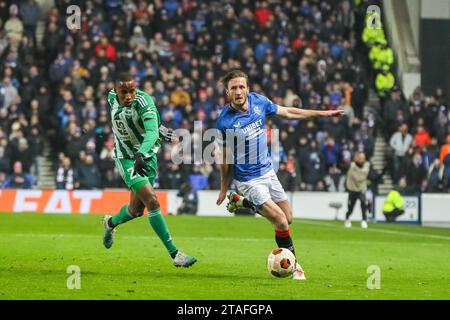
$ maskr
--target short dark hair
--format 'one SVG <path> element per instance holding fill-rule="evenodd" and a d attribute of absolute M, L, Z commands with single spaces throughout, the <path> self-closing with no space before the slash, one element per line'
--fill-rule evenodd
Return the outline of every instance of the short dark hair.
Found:
<path fill-rule="evenodd" d="M 126 72 L 120 72 L 120 73 L 116 75 L 115 79 L 115 83 L 121 82 L 125 82 L 134 81 L 134 80 L 133 76 Z"/>
<path fill-rule="evenodd" d="M 248 75 L 244 72 L 240 70 L 234 70 L 227 73 L 227 74 L 220 79 L 220 80 L 224 85 L 226 90 L 228 87 L 228 85 L 229 81 L 235 78 L 242 77 L 246 79 L 247 85 L 248 87 Z"/>

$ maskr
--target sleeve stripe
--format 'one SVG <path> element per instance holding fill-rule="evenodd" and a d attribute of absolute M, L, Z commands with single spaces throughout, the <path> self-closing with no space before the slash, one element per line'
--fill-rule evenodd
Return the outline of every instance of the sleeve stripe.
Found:
<path fill-rule="evenodd" d="M 143 107 L 142 106 L 142 103 L 143 105 L 141 98 L 142 97 L 136 96 L 135 100 L 138 102 L 139 106 Z"/>
<path fill-rule="evenodd" d="M 145 106 L 145 102 L 144 98 L 140 96 L 136 96 L 136 100 L 138 101 L 140 105 L 144 107 Z"/>
<path fill-rule="evenodd" d="M 140 96 L 135 97 L 137 98 L 138 102 L 141 106 L 141 107 L 145 107 L 148 106 L 147 102 L 144 97 Z"/>

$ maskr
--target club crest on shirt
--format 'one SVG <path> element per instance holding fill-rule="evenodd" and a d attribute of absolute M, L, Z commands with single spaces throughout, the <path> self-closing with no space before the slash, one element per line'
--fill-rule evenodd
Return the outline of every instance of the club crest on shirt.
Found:
<path fill-rule="evenodd" d="M 259 115 L 263 114 L 262 113 L 261 109 L 257 106 L 254 107 L 254 112 Z"/>

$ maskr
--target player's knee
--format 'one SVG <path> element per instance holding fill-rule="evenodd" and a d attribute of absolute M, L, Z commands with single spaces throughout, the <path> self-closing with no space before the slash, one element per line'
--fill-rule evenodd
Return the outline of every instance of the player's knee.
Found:
<path fill-rule="evenodd" d="M 160 206 L 159 202 L 155 194 L 152 194 L 148 199 L 146 204 L 147 204 L 148 211 L 149 210 L 154 210 L 159 208 Z"/>
<path fill-rule="evenodd" d="M 291 224 L 293 220 L 292 216 L 292 212 L 291 214 L 286 216 L 286 219 L 289 226 Z"/>
<path fill-rule="evenodd" d="M 142 209 L 140 210 L 135 210 L 131 211 L 130 209 L 130 214 L 134 217 L 136 218 L 142 216 L 144 212 L 144 210 Z"/>
<path fill-rule="evenodd" d="M 291 224 L 293 220 L 293 216 L 292 212 L 289 207 L 289 209 L 285 210 L 283 210 L 283 213 L 286 219 L 288 225 L 290 225 Z"/>
<path fill-rule="evenodd" d="M 277 229 L 280 230 L 286 230 L 289 228 L 289 224 L 287 219 L 285 215 L 284 214 L 280 214 L 275 216 L 274 223 Z"/>
<path fill-rule="evenodd" d="M 144 212 L 144 208 L 145 208 L 143 204 L 141 203 L 136 205 L 134 204 L 130 204 L 129 209 L 128 208 L 130 215 L 131 215 L 136 218 L 142 216 Z"/>

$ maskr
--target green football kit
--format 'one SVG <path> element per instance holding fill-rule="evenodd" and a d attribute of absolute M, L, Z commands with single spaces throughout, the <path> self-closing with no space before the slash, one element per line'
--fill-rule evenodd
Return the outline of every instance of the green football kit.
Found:
<path fill-rule="evenodd" d="M 114 157 L 115 163 L 126 185 L 134 192 L 144 185 L 148 182 L 153 186 L 157 173 L 157 153 L 160 147 L 159 129 L 160 123 L 160 119 L 158 111 L 150 95 L 141 90 L 137 90 L 135 100 L 130 107 L 121 106 L 118 101 L 116 93 L 112 90 L 108 93 L 108 101 L 111 108 L 111 113 L 112 129 L 114 136 Z M 143 154 L 144 159 L 150 168 L 150 173 L 148 177 L 143 177 L 134 171 L 134 156 L 137 152 Z"/>
<path fill-rule="evenodd" d="M 120 106 L 117 95 L 113 89 L 108 94 L 107 99 L 111 109 L 112 130 L 114 135 L 114 158 L 116 166 L 129 189 L 136 194 L 139 189 L 148 184 L 153 187 L 157 173 L 157 154 L 160 147 L 160 137 L 159 128 L 161 123 L 158 111 L 150 95 L 140 90 L 136 90 L 135 98 L 131 106 Z M 164 217 L 161 212 L 160 207 L 148 211 L 148 220 L 151 226 L 166 248 L 173 260 L 174 265 L 178 267 L 188 267 L 196 262 L 196 258 L 185 254 L 179 251 L 174 243 Z M 103 244 L 108 250 L 113 245 L 115 228 L 139 216 L 130 211 L 129 204 L 125 204 L 115 216 L 106 215 L 103 220 L 104 229 Z M 142 176 L 135 171 L 135 156 L 138 152 L 149 167 L 148 175 Z"/>

